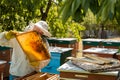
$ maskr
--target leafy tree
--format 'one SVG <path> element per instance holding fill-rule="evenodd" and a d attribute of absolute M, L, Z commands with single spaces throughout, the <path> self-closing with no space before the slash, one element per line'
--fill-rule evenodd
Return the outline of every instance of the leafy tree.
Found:
<path fill-rule="evenodd" d="M 23 30 L 24 27 L 29 24 L 30 21 L 34 21 L 38 19 L 41 20 L 46 20 L 48 12 L 49 12 L 49 9 L 51 5 L 52 0 L 1 0 L 0 3 L 0 17 L 1 15 L 0 22 L 0 27 L 2 31 L 5 30 L 12 30 L 14 29 L 19 30 Z"/>
<path fill-rule="evenodd" d="M 0 17 L 1 15 L 0 22 L 0 29 L 1 31 L 8 30 L 18 30 L 20 31 L 24 29 L 24 27 L 28 25 L 30 21 L 35 22 L 39 20 L 44 20 L 48 22 L 50 27 L 49 28 L 50 31 L 54 37 L 70 37 L 70 33 L 71 31 L 73 34 L 71 37 L 75 37 L 80 38 L 80 37 L 79 33 L 74 33 L 76 32 L 72 29 L 76 29 L 75 28 L 74 26 L 81 26 L 81 25 L 77 23 L 71 22 L 71 20 L 69 20 L 66 24 L 62 24 L 62 20 L 60 19 L 58 14 L 58 10 L 60 7 L 62 3 L 62 1 L 60 0 L 55 0 L 57 1 L 51 0 L 1 0 L 0 3 Z M 77 31 L 83 30 L 84 28 L 85 27 L 81 28 L 83 29 L 76 27 Z M 74 28 L 72 28 L 72 26 L 73 24 L 76 24 L 73 26 Z"/>
<path fill-rule="evenodd" d="M 79 41 L 82 35 L 81 36 L 80 31 L 85 30 L 85 27 L 80 25 L 80 23 L 73 22 L 70 18 L 65 24 L 62 24 L 62 21 L 60 17 L 59 19 L 59 16 L 58 11 L 61 6 L 60 7 L 61 3 L 59 3 L 59 5 L 58 3 L 56 7 L 56 3 L 55 5 L 54 3 L 49 11 L 47 20 L 49 24 L 50 28 L 50 31 L 54 37 L 60 38 L 67 37 L 74 37 L 78 39 Z"/>
<path fill-rule="evenodd" d="M 63 0 L 65 1 L 63 6 L 60 11 L 60 15 L 62 16 L 63 22 L 66 22 L 69 17 L 72 16 L 72 19 L 76 21 L 80 22 L 84 19 L 83 18 L 87 12 L 89 8 L 96 16 L 97 18 L 98 23 L 99 21 L 103 23 L 107 21 L 108 20 L 112 20 L 116 19 L 119 25 L 120 21 L 120 8 L 119 10 L 120 4 L 120 0 Z"/>

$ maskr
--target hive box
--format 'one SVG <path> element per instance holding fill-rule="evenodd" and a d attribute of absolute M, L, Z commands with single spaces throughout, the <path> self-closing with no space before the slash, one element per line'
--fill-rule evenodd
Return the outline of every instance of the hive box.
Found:
<path fill-rule="evenodd" d="M 49 41 L 50 46 L 59 47 L 69 48 L 73 48 L 72 52 L 72 56 L 76 57 L 76 53 L 79 49 L 79 41 L 78 43 L 76 38 L 48 38 L 48 43 Z"/>
<path fill-rule="evenodd" d="M 50 54 L 51 52 L 51 59 L 48 65 L 41 70 L 41 72 L 46 72 L 54 74 L 59 74 L 59 71 L 57 71 L 57 68 L 61 65 L 66 62 L 66 58 L 70 56 L 71 56 L 72 50 L 72 48 L 68 48 L 56 47 L 51 47 Z"/>
<path fill-rule="evenodd" d="M 91 47 L 100 47 L 102 43 L 103 40 L 101 39 L 95 39 L 91 38 L 89 39 L 83 39 L 82 42 L 83 46 L 83 50 Z"/>
<path fill-rule="evenodd" d="M 9 73 L 10 63 L 9 65 L 11 58 L 12 48 L 11 47 L 1 46 L 0 47 L 0 60 L 8 61 L 7 62 L 5 66 L 4 74 L 4 78 L 5 78 L 9 77 Z"/>
<path fill-rule="evenodd" d="M 60 71 L 60 80 L 116 80 L 118 73 L 118 71 L 105 72 L 99 73 L 91 73 L 80 68 L 72 64 L 71 61 L 69 61 L 60 66 L 57 70 Z"/>
<path fill-rule="evenodd" d="M 106 48 L 100 48 L 93 47 L 83 50 L 83 57 L 85 53 L 86 54 L 93 54 L 103 57 L 109 57 L 113 58 L 114 57 L 114 53 L 115 55 L 118 51 L 118 49 Z"/>

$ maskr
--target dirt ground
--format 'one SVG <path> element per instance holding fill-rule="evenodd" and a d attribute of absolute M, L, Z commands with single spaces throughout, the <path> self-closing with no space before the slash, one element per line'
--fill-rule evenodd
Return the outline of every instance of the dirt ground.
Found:
<path fill-rule="evenodd" d="M 75 57 L 82 57 L 82 53 L 83 55 L 82 50 L 83 45 L 82 44 L 82 39 L 79 43 L 79 51 L 77 52 L 77 56 Z M 109 40 L 119 40 L 120 42 L 120 37 L 117 37 L 113 38 L 109 38 Z"/>

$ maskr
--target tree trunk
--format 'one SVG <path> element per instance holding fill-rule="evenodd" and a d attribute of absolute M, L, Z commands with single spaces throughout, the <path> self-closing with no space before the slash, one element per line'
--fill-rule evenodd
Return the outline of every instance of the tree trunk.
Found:
<path fill-rule="evenodd" d="M 51 6 L 52 0 L 49 0 L 47 6 L 46 10 L 45 11 L 44 13 L 43 8 L 43 7 L 40 8 L 41 16 L 43 17 L 40 19 L 46 21 L 49 10 Z"/>

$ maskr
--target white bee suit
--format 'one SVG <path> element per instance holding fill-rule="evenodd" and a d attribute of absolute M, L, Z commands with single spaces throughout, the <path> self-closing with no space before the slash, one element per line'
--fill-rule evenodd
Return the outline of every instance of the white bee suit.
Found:
<path fill-rule="evenodd" d="M 11 58 L 12 62 L 11 60 L 10 69 L 10 74 L 12 75 L 19 76 L 23 76 L 30 73 L 34 71 L 34 70 L 29 63 L 24 52 L 23 51 L 17 41 L 16 38 L 14 38 L 8 41 L 8 39 L 7 41 L 4 35 L 5 32 L 1 32 L 3 33 L 0 33 L 0 45 L 2 46 L 6 46 L 14 48 L 13 49 L 13 51 L 11 55 L 12 55 Z"/>
<path fill-rule="evenodd" d="M 9 40 L 6 39 L 5 34 L 7 32 L 1 32 L 0 35 L 0 44 L 1 46 L 5 46 L 12 47 L 13 49 L 12 55 L 11 58 L 10 73 L 11 75 L 18 76 L 24 76 L 36 70 L 39 70 L 44 67 L 49 63 L 50 59 L 40 61 L 38 66 L 36 68 L 30 65 L 29 62 L 29 61 L 26 55 L 23 51 L 16 38 L 13 38 Z M 48 28 L 47 30 L 48 26 L 47 23 L 44 21 L 40 21 L 38 22 L 34 25 L 26 27 L 25 32 L 30 30 L 33 30 L 39 33 L 43 32 L 42 33 L 44 34 L 41 34 L 42 39 L 45 44 L 47 49 L 49 49 L 49 45 L 46 39 L 46 37 L 50 37 L 52 35 L 48 32 Z"/>

